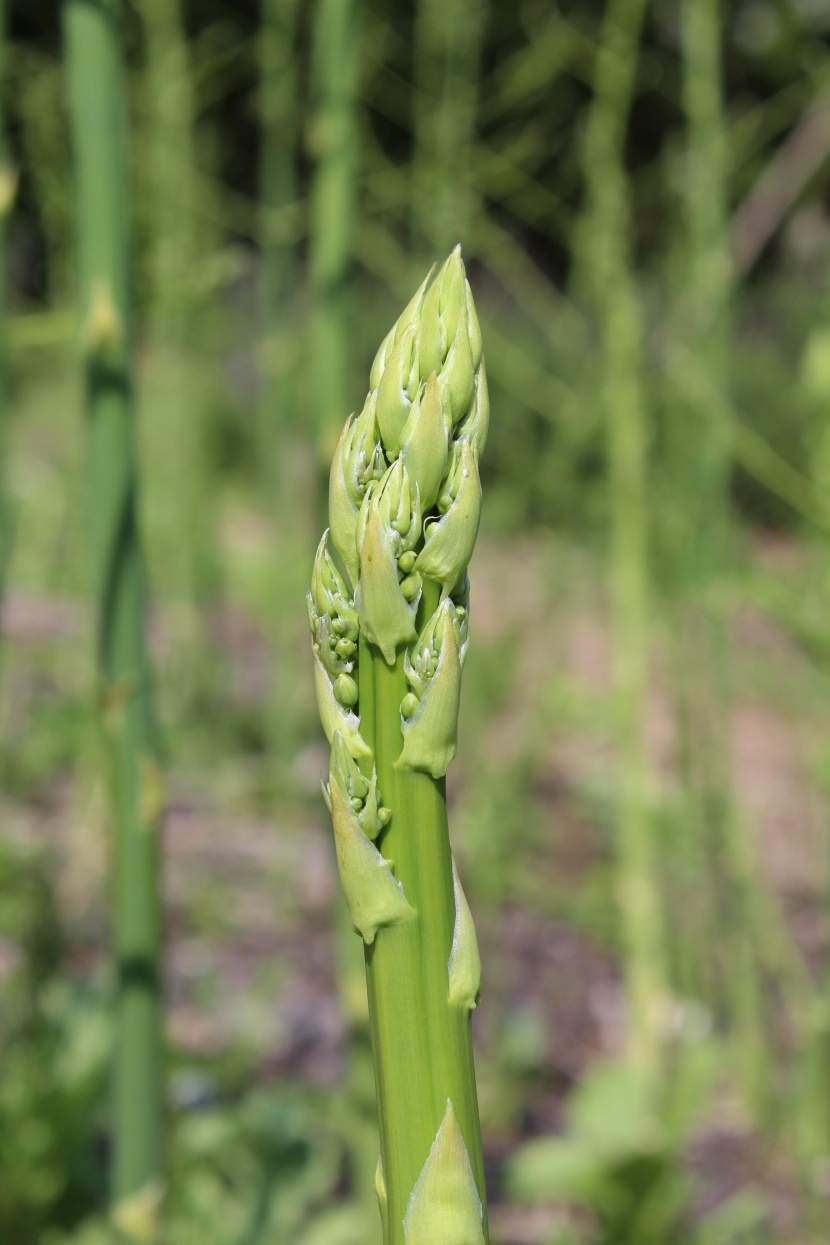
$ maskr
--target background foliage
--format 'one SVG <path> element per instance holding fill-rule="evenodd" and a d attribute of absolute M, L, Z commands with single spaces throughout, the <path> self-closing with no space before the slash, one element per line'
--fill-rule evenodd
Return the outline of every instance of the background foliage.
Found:
<path fill-rule="evenodd" d="M 601 50 L 612 35 L 603 3 L 268 0 L 139 0 L 124 6 L 142 531 L 151 588 L 149 627 L 166 773 L 165 889 L 170 1171 L 164 1240 L 333 1245 L 373 1241 L 374 1093 L 366 1061 L 362 985 L 342 928 L 319 778 L 327 763 L 312 702 L 302 590 L 319 530 L 325 464 L 342 419 L 362 403 L 372 352 L 429 263 L 461 240 L 482 323 L 493 407 L 482 538 L 471 569 L 473 628 L 452 794 L 459 860 L 482 944 L 484 1000 L 474 1020 L 494 1238 L 506 1245 L 826 1241 L 830 1146 L 828 619 L 830 308 L 827 294 L 830 6 L 825 0 L 734 0 L 716 15 L 718 62 L 700 70 L 711 126 L 694 121 L 686 5 L 655 0 L 643 12 L 627 122 L 590 161 Z M 0 1240 L 58 1245 L 106 1240 L 111 971 L 108 959 L 108 823 L 94 705 L 85 436 L 78 373 L 73 174 L 58 7 L 38 0 L 10 6 L 4 80 L 7 313 L 2 326 L 2 839 L 0 847 Z M 608 429 L 620 374 L 609 308 L 625 286 L 639 341 L 626 362 L 643 449 L 639 482 L 622 496 Z M 624 1036 L 643 957 L 666 1074 L 648 1090 L 632 1072 Z M 625 898 L 626 823 L 632 808 L 649 844 L 656 926 Z M 619 585 L 634 567 L 636 629 L 620 626 Z M 623 698 L 614 673 L 632 652 L 646 664 Z M 615 760 L 639 766 L 634 805 Z M 616 0 L 608 12 L 622 24 L 635 6 Z M 641 542 L 619 540 L 641 512 Z"/>

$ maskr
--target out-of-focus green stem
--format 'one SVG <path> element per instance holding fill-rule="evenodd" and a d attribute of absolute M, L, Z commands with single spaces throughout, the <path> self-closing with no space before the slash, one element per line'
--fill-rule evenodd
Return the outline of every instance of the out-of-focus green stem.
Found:
<path fill-rule="evenodd" d="M 467 234 L 473 208 L 469 184 L 472 144 L 474 137 L 481 47 L 488 6 L 486 0 L 419 0 L 416 14 L 414 71 L 415 79 L 413 186 L 413 229 L 416 245 L 429 254 L 443 253 Z"/>
<path fill-rule="evenodd" d="M 7 0 L 0 0 L 0 608 L 2 608 L 5 586 L 5 573 L 11 544 L 10 521 L 5 484 L 6 477 L 5 458 L 7 407 L 9 396 L 6 290 L 6 222 L 14 201 L 16 180 L 9 162 L 6 139 L 5 122 Z"/>
<path fill-rule="evenodd" d="M 730 436 L 725 421 L 708 419 L 691 393 L 684 393 L 669 426 L 667 440 L 672 452 L 673 513 L 683 520 L 670 554 L 676 583 L 680 588 L 675 633 L 678 649 L 676 662 L 686 689 L 679 702 L 680 733 L 685 739 L 690 796 L 697 805 L 696 824 L 690 830 L 704 837 L 713 874 L 709 888 L 715 899 L 715 927 L 709 934 L 724 940 L 727 979 L 715 989 L 735 1028 L 740 1072 L 753 1098 L 761 1091 L 759 1063 L 763 1044 L 757 959 L 753 946 L 752 866 L 749 843 L 731 795 L 728 673 L 722 585 L 729 523 Z M 728 402 L 732 266 L 729 248 L 726 132 L 722 92 L 720 0 L 684 0 L 682 11 L 684 105 L 689 129 L 684 196 L 688 237 L 688 270 L 683 292 L 682 338 L 713 388 Z"/>
<path fill-rule="evenodd" d="M 646 462 L 648 430 L 642 380 L 642 327 L 629 252 L 630 207 L 624 157 L 625 136 L 633 92 L 638 42 L 646 0 L 610 0 L 603 23 L 585 139 L 584 166 L 589 201 L 581 251 L 601 329 L 604 374 L 602 384 L 610 484 L 612 630 L 618 770 L 618 880 L 625 976 L 629 1008 L 629 1051 L 633 1064 L 648 1073 L 655 1070 L 659 1057 L 665 978 L 656 839 L 650 808 L 650 780 L 645 735 L 649 639 L 648 610 Z"/>
<path fill-rule="evenodd" d="M 148 666 L 143 628 L 144 582 L 137 519 L 130 342 L 124 138 L 117 11 L 111 0 L 64 0 L 64 22 L 77 193 L 78 268 L 89 441 L 89 487 L 93 579 L 97 616 L 101 716 L 110 758 L 114 822 L 113 922 L 117 975 L 117 1014 L 114 1091 L 112 1188 L 116 1221 L 129 1198 L 134 1214 L 137 1198 L 151 1223 L 162 1167 L 162 1083 L 159 964 L 161 936 L 159 880 L 159 826 L 162 802 L 160 772 L 156 758 Z"/>
<path fill-rule="evenodd" d="M 144 98 L 147 110 L 148 168 L 150 188 L 150 260 L 151 298 L 157 317 L 162 291 L 185 280 L 198 251 L 196 169 L 193 136 L 195 110 L 191 82 L 191 71 L 180 0 L 140 0 L 146 51 L 145 89 Z"/>
<path fill-rule="evenodd" d="M 322 462 L 329 459 L 348 401 L 352 338 L 348 323 L 356 205 L 356 183 L 358 163 L 357 91 L 357 32 L 358 0 L 319 0 L 314 33 L 314 81 L 316 100 L 311 139 L 316 164 L 311 199 L 310 271 L 313 297 L 311 336 L 313 366 L 310 370 L 315 399 L 318 442 Z"/>
<path fill-rule="evenodd" d="M 259 39 L 259 187 L 260 209 L 259 229 L 260 391 L 257 426 L 260 479 L 273 530 L 276 552 L 270 596 L 271 614 L 269 625 L 273 654 L 274 688 L 268 700 L 266 729 L 277 782 L 282 781 L 293 748 L 302 711 L 291 665 L 297 639 L 293 611 L 287 607 L 302 591 L 304 568 L 292 552 L 311 539 L 317 515 L 313 436 L 298 412 L 307 408 L 307 396 L 299 391 L 296 321 L 296 265 L 294 241 L 282 223 L 298 194 L 296 163 L 300 136 L 298 50 L 299 0 L 262 0 Z"/>
<path fill-rule="evenodd" d="M 298 137 L 298 114 L 297 29 L 299 14 L 299 0 L 262 0 L 259 40 L 259 100 L 260 116 L 259 197 L 263 210 L 260 226 L 261 308 L 266 336 L 288 319 L 286 303 L 290 288 L 294 251 L 285 236 L 275 234 L 273 225 L 274 215 L 293 203 L 297 195 L 296 157 Z M 265 360 L 266 371 L 271 364 Z"/>

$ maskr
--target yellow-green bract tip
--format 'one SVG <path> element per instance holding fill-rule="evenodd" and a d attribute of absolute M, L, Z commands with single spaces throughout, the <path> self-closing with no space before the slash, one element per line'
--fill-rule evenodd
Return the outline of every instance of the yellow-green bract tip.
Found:
<path fill-rule="evenodd" d="M 467 1149 L 456 1118 L 452 1103 L 448 1098 L 444 1117 L 423 1168 L 410 1197 L 403 1225 L 405 1245 L 484 1245 L 481 1201 L 475 1182 Z"/>
<path fill-rule="evenodd" d="M 387 862 L 361 829 L 356 815 L 333 773 L 330 780 L 329 789 L 338 868 L 352 924 L 367 945 L 372 943 L 379 928 L 411 919 L 416 915 L 407 900 L 400 884 L 394 879 Z"/>
<path fill-rule="evenodd" d="M 454 858 L 452 866 L 455 906 L 456 911 L 453 940 L 448 966 L 449 989 L 448 994 L 448 1003 L 472 1010 L 477 1006 L 480 995 L 481 964 L 473 918 L 463 891 Z"/>

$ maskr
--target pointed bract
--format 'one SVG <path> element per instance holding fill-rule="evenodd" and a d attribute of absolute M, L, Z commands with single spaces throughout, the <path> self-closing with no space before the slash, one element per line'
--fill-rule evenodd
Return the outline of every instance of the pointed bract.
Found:
<path fill-rule="evenodd" d="M 379 430 L 388 458 L 394 458 L 399 453 L 403 438 L 403 431 L 419 387 L 418 352 L 417 336 L 414 326 L 409 325 L 392 347 L 377 389 L 376 416 Z"/>
<path fill-rule="evenodd" d="M 403 1225 L 405 1245 L 484 1245 L 481 1201 L 475 1182 L 467 1149 L 457 1122 L 452 1102 L 448 1099 L 444 1117 L 423 1168 L 410 1197 Z"/>
<path fill-rule="evenodd" d="M 372 753 L 359 731 L 359 717 L 339 704 L 335 696 L 332 681 L 319 657 L 313 652 L 315 687 L 319 714 L 327 740 L 331 743 L 337 730 L 341 733 L 351 755 L 357 759 L 370 758 Z"/>
<path fill-rule="evenodd" d="M 381 477 L 386 467 L 381 445 L 377 438 L 377 429 L 375 416 L 376 394 L 370 393 L 359 415 L 350 417 L 345 426 L 334 455 L 329 479 L 329 517 L 331 540 L 343 563 L 352 585 L 356 584 L 359 571 L 359 563 L 356 545 L 356 530 L 360 508 L 370 484 Z"/>
<path fill-rule="evenodd" d="M 393 665 L 397 648 L 415 638 L 416 633 L 414 621 L 419 593 L 410 599 L 402 589 L 398 559 L 417 539 L 420 532 L 420 506 L 416 484 L 414 499 L 405 465 L 399 459 L 388 471 L 378 487 L 367 496 L 358 529 L 360 561 L 360 574 L 356 594 L 356 604 L 361 627 L 366 639 L 379 648 L 388 664 Z"/>
<path fill-rule="evenodd" d="M 464 440 L 455 444 L 447 488 L 439 499 L 439 509 L 447 508 L 441 519 L 429 521 L 425 526 L 425 544 L 414 565 L 420 573 L 439 582 L 442 586 L 444 596 L 449 594 L 465 573 L 474 549 L 480 519 L 481 503 L 481 485 L 475 455 L 469 440 Z"/>
<path fill-rule="evenodd" d="M 387 863 L 374 845 L 363 832 L 346 794 L 332 773 L 329 788 L 338 869 L 352 924 L 367 945 L 371 944 L 380 928 L 412 919 L 415 915 L 404 894 L 401 886 L 394 878 Z"/>
<path fill-rule="evenodd" d="M 417 483 L 422 510 L 426 512 L 435 505 L 447 469 L 449 456 L 449 431 L 445 408 L 434 372 L 420 391 L 413 405 L 402 436 L 402 456 L 410 478 Z"/>
<path fill-rule="evenodd" d="M 416 695 L 420 693 L 418 706 L 408 718 L 402 715 L 401 721 L 404 740 L 402 751 L 395 767 L 414 769 L 429 773 L 436 779 L 444 775 L 456 752 L 461 680 L 461 665 L 456 628 L 455 606 L 447 597 L 429 621 L 417 641 L 414 652 L 414 662 L 406 653 L 404 666 L 407 678 Z"/>
<path fill-rule="evenodd" d="M 454 858 L 452 864 L 455 907 L 455 919 L 453 941 L 448 964 L 448 1000 L 450 1004 L 471 1010 L 477 1006 L 480 996 L 481 974 L 481 963 L 473 919 L 461 885 Z"/>

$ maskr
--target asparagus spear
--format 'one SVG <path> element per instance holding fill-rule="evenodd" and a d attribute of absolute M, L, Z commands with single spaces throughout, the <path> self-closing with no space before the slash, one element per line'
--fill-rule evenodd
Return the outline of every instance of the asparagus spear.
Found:
<path fill-rule="evenodd" d="M 332 752 L 326 796 L 332 816 L 339 870 L 353 925 L 364 941 L 381 1144 L 376 1184 L 386 1245 L 484 1245 L 488 1238 L 480 1132 L 470 1031 L 470 1013 L 478 1001 L 480 965 L 472 919 L 452 857 L 448 834 L 445 773 L 455 753 L 461 675 L 468 644 L 468 565 L 477 533 L 481 500 L 478 464 L 487 433 L 489 411 L 480 330 L 458 247 L 439 270 L 430 273 L 380 347 L 371 371 L 370 391 L 360 414 L 347 420 L 331 466 L 328 528 L 318 547 L 308 598 L 318 704 Z"/>

